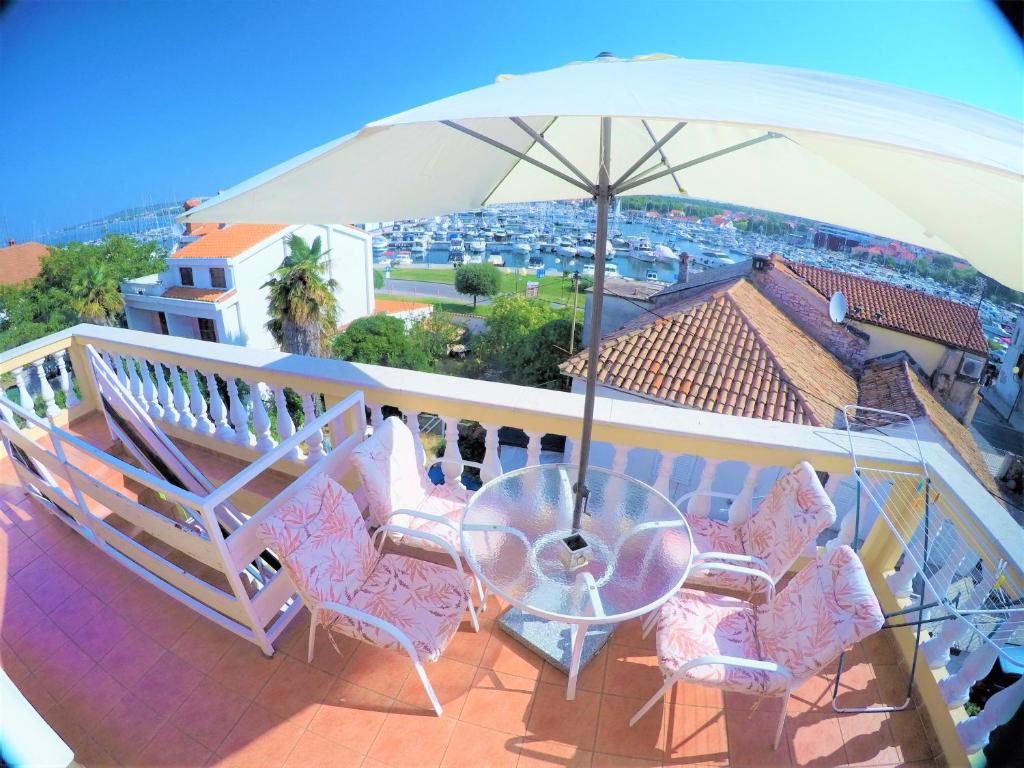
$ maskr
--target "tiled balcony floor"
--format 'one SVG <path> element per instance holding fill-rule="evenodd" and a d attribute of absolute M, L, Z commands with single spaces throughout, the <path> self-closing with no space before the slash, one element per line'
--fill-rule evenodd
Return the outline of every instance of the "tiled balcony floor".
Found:
<path fill-rule="evenodd" d="M 627 720 L 660 682 L 652 640 L 641 640 L 637 621 L 623 626 L 582 676 L 576 702 L 564 701 L 565 677 L 492 627 L 500 607 L 492 600 L 478 635 L 465 624 L 441 662 L 426 667 L 445 708 L 443 718 L 434 717 L 406 657 L 339 639 L 337 651 L 322 637 L 312 666 L 305 663 L 306 613 L 292 624 L 272 659 L 134 577 L 23 496 L 7 459 L 0 462 L 0 658 L 5 671 L 73 750 L 82 765 L 279 767 L 284 766 L 641 766 L 669 764 L 755 766 L 936 765 L 929 729 L 916 712 L 838 716 L 830 710 L 830 677 L 815 678 L 796 692 L 778 752 L 770 750 L 778 703 L 722 694 L 710 689 L 681 686 L 631 730 Z M 905 678 L 887 638 L 878 636 L 852 654 L 853 667 L 844 677 L 843 702 L 851 705 L 896 700 Z"/>

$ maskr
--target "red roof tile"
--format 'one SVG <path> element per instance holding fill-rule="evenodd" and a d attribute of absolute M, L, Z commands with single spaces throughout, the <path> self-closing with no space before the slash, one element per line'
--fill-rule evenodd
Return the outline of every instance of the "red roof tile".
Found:
<path fill-rule="evenodd" d="M 16 285 L 36 277 L 40 271 L 42 258 L 49 254 L 48 248 L 44 245 L 37 242 L 27 242 L 0 248 L 0 285 Z"/>
<path fill-rule="evenodd" d="M 644 397 L 708 411 L 801 424 L 834 426 L 840 406 L 857 401 L 857 386 L 852 376 L 834 357 L 790 321 L 776 306 L 744 278 L 690 292 L 682 301 L 659 310 L 664 319 L 646 315 L 602 342 L 598 375 L 601 384 Z M 566 375 L 587 376 L 587 354 L 581 353 L 562 364 L 561 369 Z"/>
<path fill-rule="evenodd" d="M 783 264 L 806 281 L 810 286 L 827 299 L 838 290 L 843 293 L 850 307 L 848 319 L 898 331 L 987 356 L 988 348 L 975 307 L 883 282 L 832 270 L 787 261 Z"/>
<path fill-rule="evenodd" d="M 208 230 L 204 229 L 205 234 L 198 240 L 187 245 L 174 253 L 170 254 L 170 258 L 232 258 L 240 255 L 252 247 L 284 230 L 287 225 L 273 224 L 234 224 L 225 227 Z M 199 235 L 198 228 L 192 232 Z"/>
<path fill-rule="evenodd" d="M 430 308 L 430 304 L 400 300 L 376 298 L 375 301 L 375 314 L 391 314 L 401 312 Z"/>

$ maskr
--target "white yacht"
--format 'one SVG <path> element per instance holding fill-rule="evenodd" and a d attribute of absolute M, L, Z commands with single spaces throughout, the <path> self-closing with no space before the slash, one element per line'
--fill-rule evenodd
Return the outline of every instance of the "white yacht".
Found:
<path fill-rule="evenodd" d="M 605 277 L 619 277 L 619 271 L 617 265 L 613 263 L 606 263 L 604 269 Z"/>
<path fill-rule="evenodd" d="M 485 240 L 478 238 L 468 241 L 468 250 L 469 252 L 482 254 L 486 248 L 486 244 Z"/>

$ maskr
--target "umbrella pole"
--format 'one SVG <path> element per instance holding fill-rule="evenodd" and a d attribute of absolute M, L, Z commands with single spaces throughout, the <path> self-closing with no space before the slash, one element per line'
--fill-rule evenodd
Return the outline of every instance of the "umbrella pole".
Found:
<path fill-rule="evenodd" d="M 601 155 L 596 199 L 597 205 L 596 224 L 595 267 L 588 355 L 588 362 L 578 478 L 575 487 L 575 503 L 573 517 L 573 533 L 578 532 L 581 526 L 582 516 L 586 508 L 589 491 L 586 486 L 586 474 L 589 462 L 597 381 L 597 369 L 601 336 L 601 317 L 603 304 L 609 204 L 611 197 L 611 187 L 609 178 L 611 118 L 604 116 L 601 120 L 600 145 Z"/>

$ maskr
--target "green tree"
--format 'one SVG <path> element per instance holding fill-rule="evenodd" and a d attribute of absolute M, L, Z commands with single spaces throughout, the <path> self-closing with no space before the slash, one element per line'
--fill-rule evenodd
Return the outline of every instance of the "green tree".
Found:
<path fill-rule="evenodd" d="M 385 282 L 385 277 L 382 271 L 378 270 L 373 270 L 373 285 L 375 290 L 379 290 L 384 288 Z"/>
<path fill-rule="evenodd" d="M 415 324 L 409 332 L 411 342 L 422 349 L 432 364 L 448 355 L 449 348 L 458 343 L 464 332 L 462 328 L 453 322 L 449 313 L 435 306 L 431 315 Z"/>
<path fill-rule="evenodd" d="M 569 335 L 572 327 L 570 311 L 552 309 L 546 302 L 517 296 L 503 296 L 494 299 L 486 330 L 475 339 L 474 353 L 480 364 L 502 380 L 512 383 L 546 388 L 563 389 L 567 382 L 557 368 L 568 356 Z"/>
<path fill-rule="evenodd" d="M 328 276 L 328 267 L 319 236 L 314 239 L 311 245 L 294 233 L 285 241 L 290 251 L 279 268 L 274 271 L 271 278 L 262 287 L 270 288 L 269 303 L 270 320 L 265 325 L 283 350 L 290 353 L 317 356 L 326 356 L 330 341 L 337 328 L 337 304 L 333 293 L 338 283 Z"/>
<path fill-rule="evenodd" d="M 119 282 L 105 263 L 93 261 L 85 265 L 83 270 L 75 276 L 70 288 L 72 306 L 83 321 L 100 325 L 116 325 L 118 317 L 123 311 L 123 300 L 119 290 Z"/>
<path fill-rule="evenodd" d="M 430 370 L 431 362 L 424 348 L 414 340 L 406 330 L 404 320 L 382 314 L 357 319 L 343 332 L 335 336 L 331 344 L 333 357 L 353 362 L 373 364 L 422 371 Z"/>
<path fill-rule="evenodd" d="M 495 265 L 489 264 L 466 264 L 457 268 L 454 282 L 455 290 L 461 294 L 473 296 L 474 306 L 476 308 L 478 296 L 494 296 L 499 292 L 500 288 L 501 273 Z"/>

